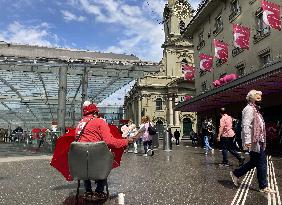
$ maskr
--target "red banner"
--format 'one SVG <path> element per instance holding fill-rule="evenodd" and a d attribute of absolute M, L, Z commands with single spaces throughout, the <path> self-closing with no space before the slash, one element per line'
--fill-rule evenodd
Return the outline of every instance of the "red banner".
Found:
<path fill-rule="evenodd" d="M 209 71 L 209 73 L 212 69 L 213 65 L 213 56 L 208 56 L 210 55 L 204 54 L 203 53 L 199 55 L 200 61 L 200 69 L 204 71 Z"/>
<path fill-rule="evenodd" d="M 242 25 L 234 24 L 233 25 L 234 42 L 234 46 L 240 48 L 245 49 L 249 49 L 250 37 L 250 28 L 241 26 Z"/>
<path fill-rule="evenodd" d="M 188 65 L 184 65 L 182 68 L 184 75 L 184 79 L 187 80 L 193 80 L 195 76 L 195 73 L 196 69 L 192 66 Z"/>
<path fill-rule="evenodd" d="M 225 43 L 219 40 L 214 39 L 215 52 L 215 56 L 216 58 L 224 60 L 226 62 L 228 59 L 228 44 Z"/>
<path fill-rule="evenodd" d="M 273 3 L 262 0 L 261 5 L 263 12 L 263 19 L 264 23 L 274 29 L 281 30 L 281 24 L 280 9 L 280 5 Z"/>

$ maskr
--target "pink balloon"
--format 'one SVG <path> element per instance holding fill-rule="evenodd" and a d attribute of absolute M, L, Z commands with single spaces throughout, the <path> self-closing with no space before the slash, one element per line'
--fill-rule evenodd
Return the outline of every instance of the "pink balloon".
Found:
<path fill-rule="evenodd" d="M 219 80 L 215 80 L 213 83 L 213 84 L 215 87 L 219 87 L 221 84 Z"/>

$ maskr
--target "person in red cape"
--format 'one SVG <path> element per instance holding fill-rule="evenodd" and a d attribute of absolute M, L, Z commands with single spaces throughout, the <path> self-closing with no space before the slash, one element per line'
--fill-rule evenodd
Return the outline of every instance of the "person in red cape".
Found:
<path fill-rule="evenodd" d="M 99 117 L 99 110 L 96 105 L 89 101 L 85 101 L 82 108 L 83 112 L 83 119 L 81 120 L 76 128 L 76 136 L 79 136 L 78 142 L 93 142 L 104 141 L 110 149 L 115 148 L 123 148 L 127 147 L 129 143 L 133 143 L 133 139 L 117 139 L 112 136 L 110 129 L 108 125 L 104 120 Z M 84 184 L 85 190 L 84 198 L 92 200 L 100 200 L 107 199 L 107 195 L 104 191 L 105 186 L 107 182 L 107 178 L 106 180 L 96 180 L 95 182 L 97 185 L 94 193 L 92 190 L 91 181 L 89 180 L 84 180 Z"/>

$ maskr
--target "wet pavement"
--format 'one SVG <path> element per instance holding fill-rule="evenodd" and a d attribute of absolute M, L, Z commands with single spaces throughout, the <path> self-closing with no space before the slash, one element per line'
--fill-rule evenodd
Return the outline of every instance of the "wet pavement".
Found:
<path fill-rule="evenodd" d="M 209 154 L 205 157 L 203 148 L 197 148 L 191 147 L 189 143 L 183 141 L 179 147 L 173 146 L 173 151 L 167 153 L 161 149 L 155 151 L 154 157 L 145 157 L 141 154 L 125 153 L 123 159 L 122 166 L 116 169 L 112 170 L 108 179 L 110 192 L 110 199 L 105 202 L 100 204 L 108 205 L 117 204 L 118 193 L 125 193 L 125 205 L 145 205 L 149 204 L 172 205 L 179 205 L 183 204 L 196 205 L 215 204 L 219 205 L 234 204 L 244 204 L 248 205 L 259 204 L 281 204 L 280 198 L 279 194 L 269 196 L 265 194 L 258 192 L 256 173 L 250 173 L 243 179 L 244 181 L 240 187 L 236 188 L 231 181 L 229 171 L 237 167 L 237 162 L 233 156 L 228 156 L 233 166 L 227 167 L 221 167 L 217 165 L 222 161 L 222 156 L 219 150 L 215 150 L 215 154 Z M 33 150 L 17 148 L 10 147 L 6 145 L 0 144 L 0 204 L 10 205 L 27 204 L 52 204 L 56 205 L 62 204 L 66 205 L 75 204 L 99 204 L 86 202 L 80 198 L 77 202 L 75 198 L 77 182 L 66 182 L 62 176 L 53 168 L 49 165 L 50 161 L 50 155 L 42 154 Z M 269 180 L 276 190 L 282 191 L 282 160 L 278 157 L 271 157 L 268 162 L 270 166 L 269 175 Z M 84 191 L 81 187 L 80 194 L 82 195 Z M 5 151 L 12 150 L 8 155 Z"/>

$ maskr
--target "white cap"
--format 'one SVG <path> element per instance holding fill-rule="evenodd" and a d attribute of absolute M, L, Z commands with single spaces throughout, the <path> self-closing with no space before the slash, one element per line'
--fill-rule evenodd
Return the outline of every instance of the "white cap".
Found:
<path fill-rule="evenodd" d="M 87 106 L 93 103 L 89 102 L 91 101 L 86 101 L 83 103 L 83 107 Z"/>

